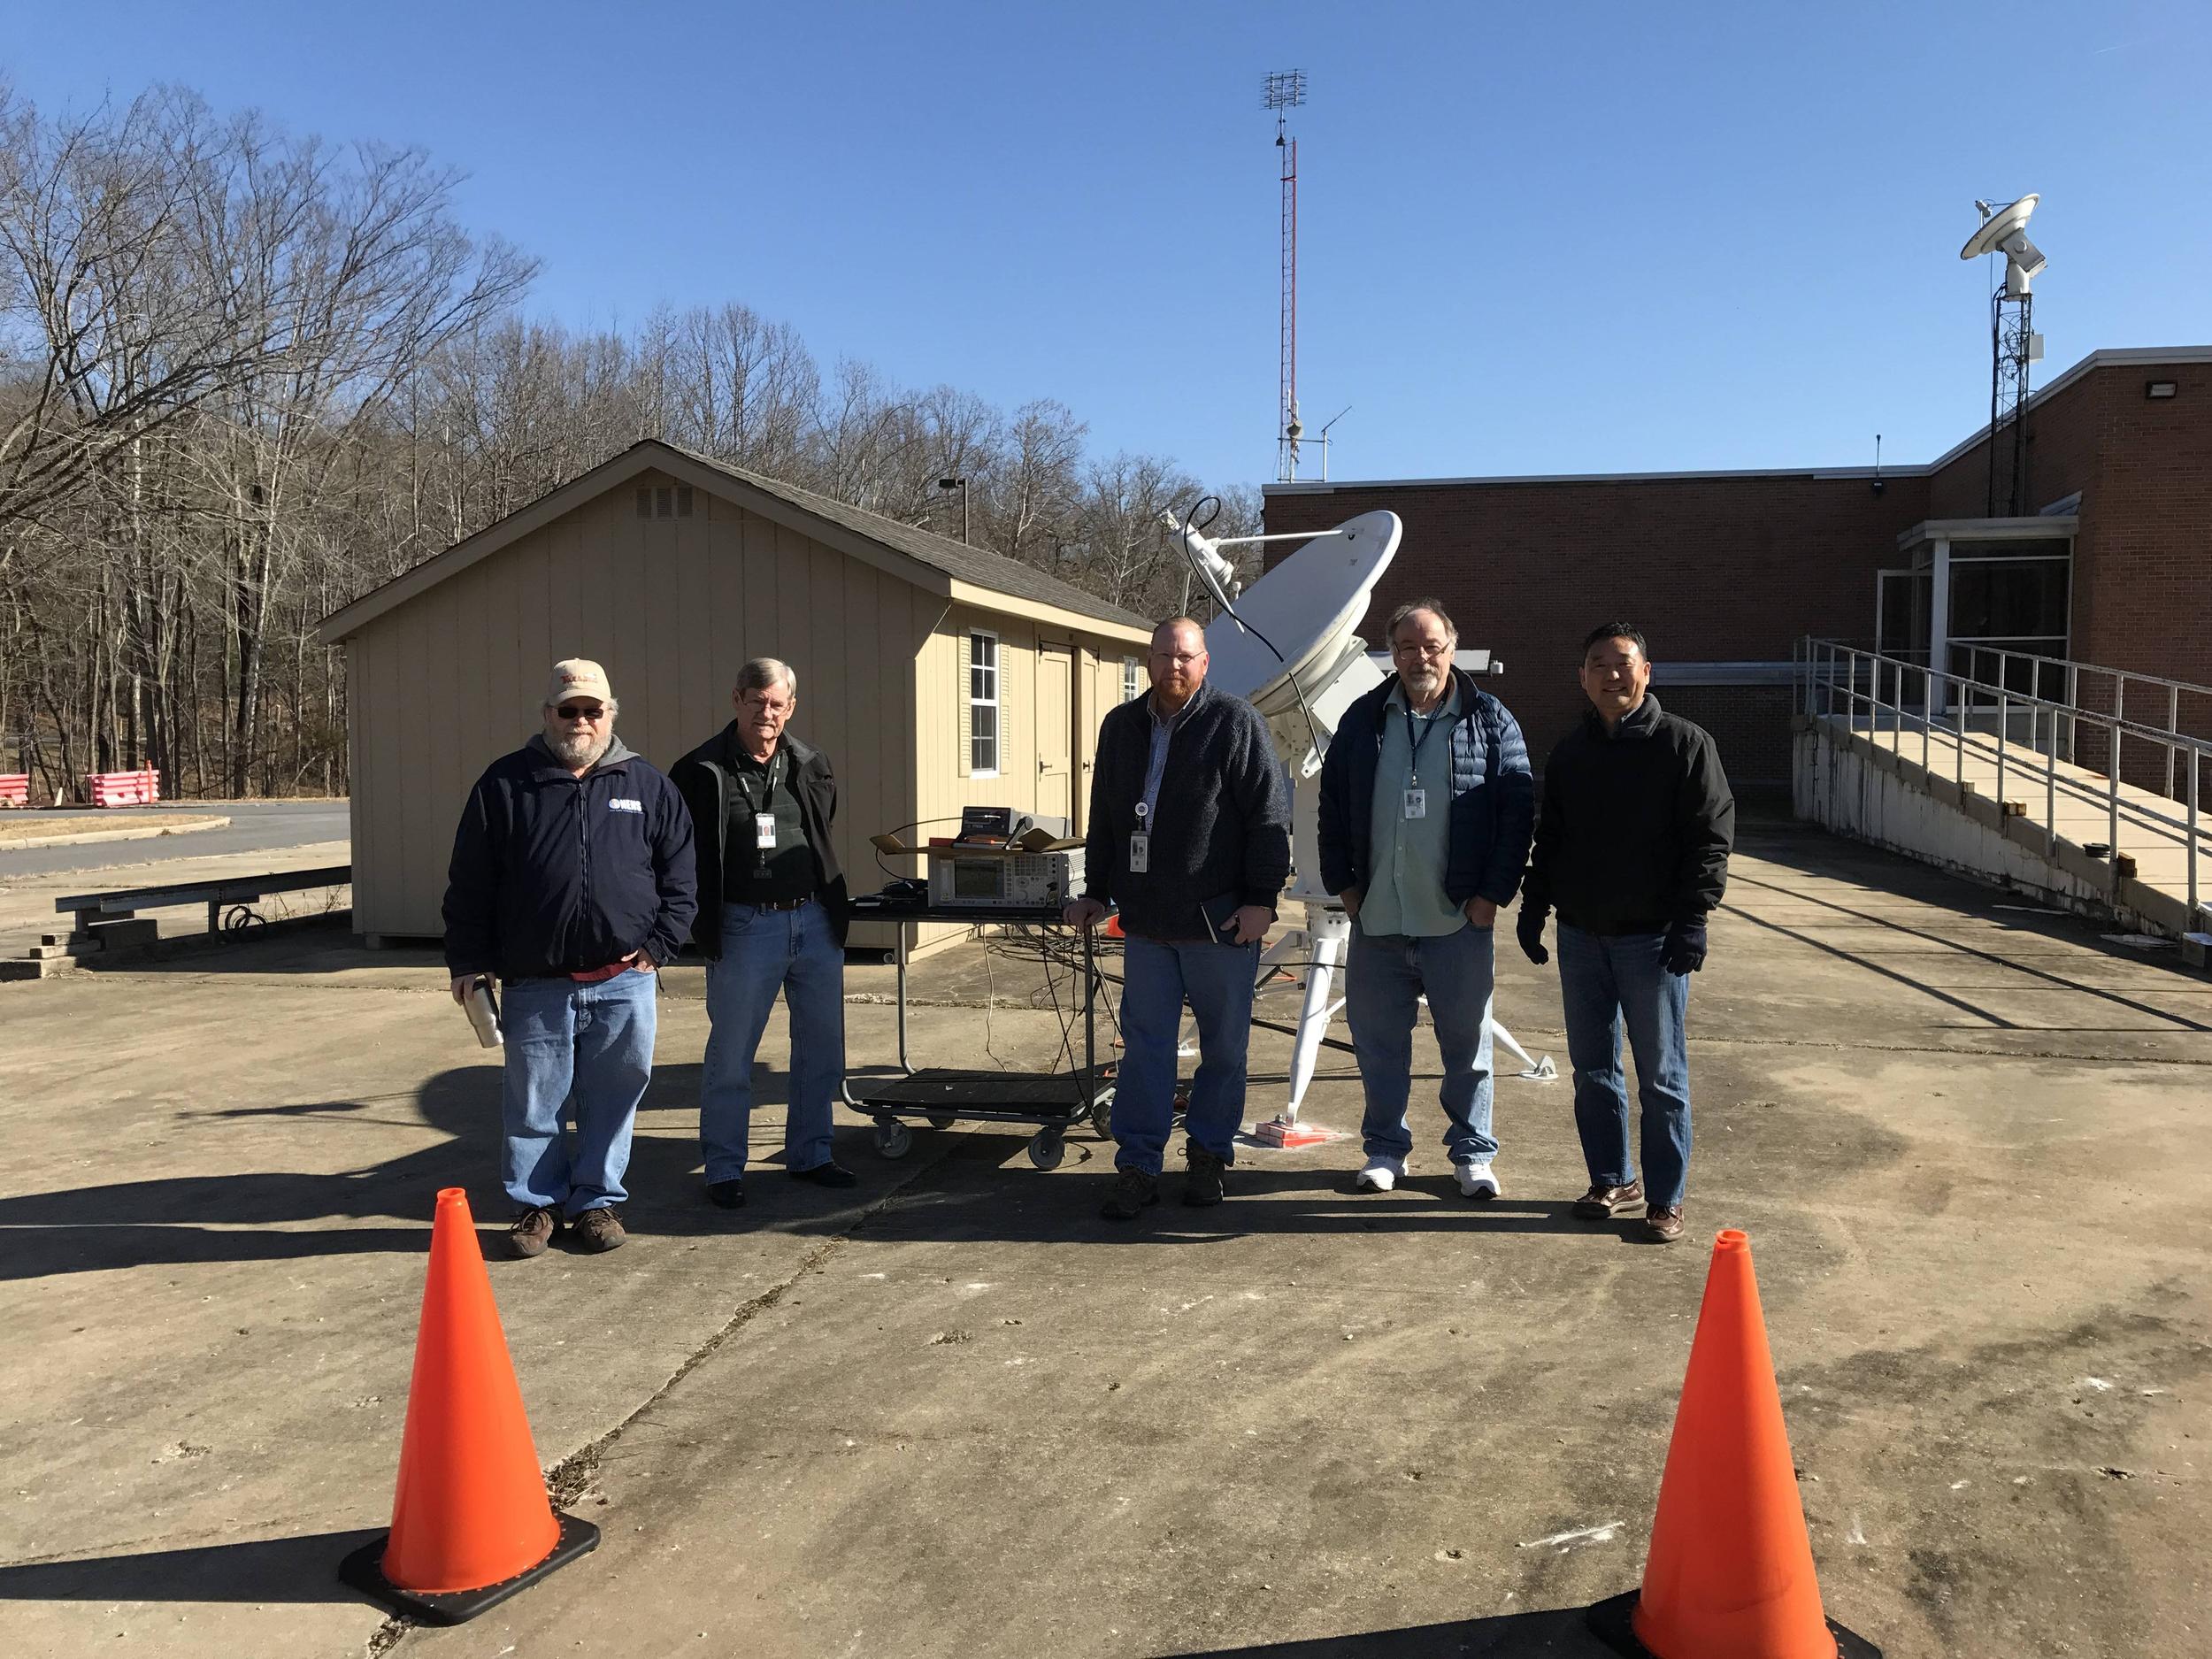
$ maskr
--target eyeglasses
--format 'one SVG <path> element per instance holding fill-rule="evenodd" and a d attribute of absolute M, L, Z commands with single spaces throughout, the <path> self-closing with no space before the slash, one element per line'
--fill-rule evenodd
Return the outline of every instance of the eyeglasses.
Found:
<path fill-rule="evenodd" d="M 1172 653 L 1155 652 L 1151 654 L 1151 661 L 1168 664 L 1179 666 L 1187 666 L 1203 658 L 1208 654 L 1202 650 L 1198 652 L 1186 653 Z"/>
<path fill-rule="evenodd" d="M 1440 657 L 1452 653 L 1453 647 L 1450 641 L 1428 642 L 1415 641 L 1399 642 L 1393 649 L 1397 657 L 1418 656 L 1425 658 Z"/>
<path fill-rule="evenodd" d="M 596 706 L 588 709 L 579 705 L 563 704 L 554 710 L 560 718 L 566 720 L 580 719 L 595 722 L 605 718 L 606 710 L 603 706 Z"/>

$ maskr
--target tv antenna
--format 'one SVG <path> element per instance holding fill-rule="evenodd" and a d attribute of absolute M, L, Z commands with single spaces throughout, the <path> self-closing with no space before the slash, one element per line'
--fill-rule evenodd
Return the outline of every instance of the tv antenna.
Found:
<path fill-rule="evenodd" d="M 1263 85 L 1263 106 L 1277 113 L 1277 146 L 1280 151 L 1281 225 L 1280 229 L 1280 364 L 1278 418 L 1279 481 L 1295 480 L 1303 428 L 1299 414 L 1296 390 L 1296 251 L 1297 140 L 1288 133 L 1286 111 L 1305 103 L 1306 77 L 1302 69 L 1267 73 Z"/>
<path fill-rule="evenodd" d="M 1993 372 L 1986 516 L 2026 516 L 2029 512 L 2029 461 L 2025 420 L 2032 364 L 2042 357 L 2042 337 L 2033 331 L 2032 282 L 2048 265 L 2046 257 L 2025 234 L 2025 227 L 2040 197 L 2032 193 L 2008 204 L 1975 203 L 1985 221 L 1961 250 L 1962 260 L 2003 253 L 2006 272 L 1992 299 Z"/>

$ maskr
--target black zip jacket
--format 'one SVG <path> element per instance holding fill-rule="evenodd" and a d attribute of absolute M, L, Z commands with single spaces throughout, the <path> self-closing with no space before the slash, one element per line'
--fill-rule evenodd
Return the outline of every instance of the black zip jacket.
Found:
<path fill-rule="evenodd" d="M 672 767 L 670 774 L 687 805 L 696 830 L 698 904 L 691 941 L 711 960 L 722 955 L 721 914 L 724 899 L 724 834 L 737 735 L 733 718 L 719 733 L 689 751 Z M 830 835 L 837 805 L 835 780 L 826 755 L 786 731 L 779 740 L 793 765 L 789 785 L 799 802 L 804 834 L 819 866 L 818 900 L 824 906 L 841 947 L 846 940 L 850 921 L 848 887 Z"/>
<path fill-rule="evenodd" d="M 1735 805 L 1712 738 L 1701 726 L 1665 712 L 1650 693 L 1609 734 L 1594 709 L 1550 753 L 1543 776 L 1542 799 L 1522 903 L 1535 910 L 1555 909 L 1562 920 L 1592 933 L 1609 935 L 1664 932 L 1673 922 L 1701 919 L 1722 901 L 1733 837 Z"/>
<path fill-rule="evenodd" d="M 692 921 L 695 901 L 692 819 L 669 779 L 616 740 L 602 760 L 580 780 L 557 762 L 540 737 L 492 764 L 471 791 L 457 832 L 443 907 L 446 957 L 451 975 L 490 973 L 503 980 L 553 977 L 605 967 L 641 949 L 658 964 L 673 962 Z"/>
<path fill-rule="evenodd" d="M 1206 941 L 1212 937 L 1202 905 L 1233 894 L 1238 903 L 1275 910 L 1290 867 L 1290 800 L 1286 775 L 1262 718 L 1248 702 L 1202 684 L 1171 730 L 1144 874 L 1128 870 L 1128 836 L 1135 828 L 1148 765 L 1153 723 L 1149 694 L 1109 710 L 1101 725 L 1087 826 L 1085 872 L 1086 895 L 1118 905 L 1125 931 L 1141 938 L 1174 941 Z"/>

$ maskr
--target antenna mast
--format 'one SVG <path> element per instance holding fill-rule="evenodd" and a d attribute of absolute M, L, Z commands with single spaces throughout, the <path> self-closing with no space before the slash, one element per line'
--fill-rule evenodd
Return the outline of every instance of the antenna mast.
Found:
<path fill-rule="evenodd" d="M 1294 481 L 1296 476 L 1302 431 L 1296 393 L 1296 252 L 1297 139 L 1288 134 L 1286 111 L 1305 103 L 1306 78 L 1302 69 L 1268 73 L 1263 83 L 1263 106 L 1277 112 L 1277 146 L 1280 151 L 1281 227 L 1280 364 L 1278 418 L 1279 481 Z"/>

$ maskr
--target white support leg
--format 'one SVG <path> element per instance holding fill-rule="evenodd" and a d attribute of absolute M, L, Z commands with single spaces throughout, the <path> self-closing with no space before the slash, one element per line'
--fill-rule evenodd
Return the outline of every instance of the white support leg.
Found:
<path fill-rule="evenodd" d="M 1555 1080 L 1559 1074 L 1552 1056 L 1548 1054 L 1539 1059 L 1532 1057 L 1506 1028 L 1493 1018 L 1490 1023 L 1494 1041 L 1502 1043 L 1521 1060 L 1525 1068 L 1517 1076 L 1523 1080 L 1543 1081 Z"/>
<path fill-rule="evenodd" d="M 1329 1000 L 1336 966 L 1343 957 L 1350 935 L 1350 920 L 1341 910 L 1310 903 L 1306 933 L 1310 942 L 1310 956 L 1289 1080 L 1289 1098 L 1282 1120 L 1294 1125 L 1297 1121 L 1303 1097 L 1316 1068 L 1320 1043 L 1340 1002 Z"/>

